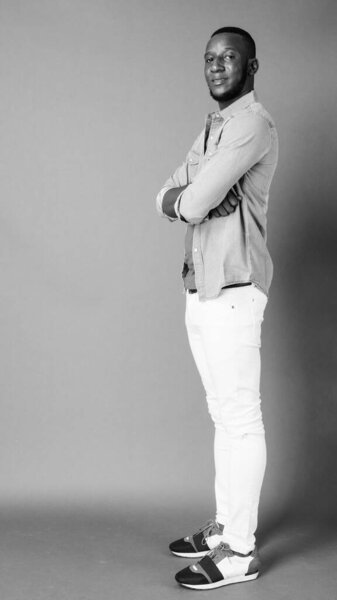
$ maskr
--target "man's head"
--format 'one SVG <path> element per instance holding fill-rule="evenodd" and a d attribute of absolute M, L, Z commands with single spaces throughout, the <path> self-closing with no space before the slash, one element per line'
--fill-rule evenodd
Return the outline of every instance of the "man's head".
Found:
<path fill-rule="evenodd" d="M 205 76 L 212 98 L 218 102 L 220 109 L 224 108 L 243 95 L 254 89 L 254 75 L 258 69 L 258 62 L 255 55 L 255 42 L 248 32 L 236 27 L 225 27 L 215 31 L 212 35 L 206 47 L 205 56 Z"/>

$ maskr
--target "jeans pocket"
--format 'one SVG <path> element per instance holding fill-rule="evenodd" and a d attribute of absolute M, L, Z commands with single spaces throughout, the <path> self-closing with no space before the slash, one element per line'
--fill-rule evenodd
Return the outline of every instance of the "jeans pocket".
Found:
<path fill-rule="evenodd" d="M 267 296 L 254 285 L 252 285 L 251 288 L 252 294 L 251 298 L 252 302 L 253 313 L 256 319 L 261 323 L 262 323 L 266 306 L 268 300 Z"/>
<path fill-rule="evenodd" d="M 251 305 L 251 309 L 254 326 L 254 338 L 259 347 L 261 346 L 261 328 L 264 316 L 264 313 L 267 302 L 267 296 L 262 292 L 255 286 L 252 286 Z"/>

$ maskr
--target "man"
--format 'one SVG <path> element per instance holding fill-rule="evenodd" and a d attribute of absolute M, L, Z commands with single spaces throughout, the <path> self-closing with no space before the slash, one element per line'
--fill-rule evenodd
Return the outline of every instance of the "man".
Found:
<path fill-rule="evenodd" d="M 193 145 L 184 162 L 167 181 L 157 197 L 158 212 L 173 221 L 180 220 L 187 223 L 183 276 L 186 293 L 186 324 L 190 346 L 205 389 L 209 412 L 215 426 L 215 439 L 214 443 L 216 516 L 194 534 L 170 543 L 170 551 L 177 556 L 202 559 L 176 574 L 176 579 L 181 585 L 194 589 L 210 589 L 233 583 L 255 580 L 259 573 L 259 560 L 255 546 L 258 506 L 266 461 L 265 437 L 260 404 L 260 331 L 272 276 L 272 264 L 266 245 L 266 215 L 270 185 L 276 167 L 278 152 L 277 133 L 272 119 L 257 99 L 254 90 L 254 76 L 258 69 L 254 40 L 246 31 L 234 27 L 224 27 L 213 33 L 206 47 L 205 60 L 205 78 L 212 98 L 218 102 L 219 111 L 208 115 L 205 127 Z"/>

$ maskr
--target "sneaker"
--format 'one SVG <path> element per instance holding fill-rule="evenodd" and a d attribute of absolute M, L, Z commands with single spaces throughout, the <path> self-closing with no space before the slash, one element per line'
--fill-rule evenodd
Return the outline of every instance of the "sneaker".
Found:
<path fill-rule="evenodd" d="M 175 577 L 177 582 L 181 585 L 188 588 L 199 590 L 203 589 L 208 590 L 235 583 L 250 581 L 257 578 L 259 574 L 260 562 L 256 549 L 247 555 L 241 554 L 232 550 L 228 544 L 221 542 L 215 549 L 211 551 L 197 563 L 186 568 L 177 573 Z"/>
<path fill-rule="evenodd" d="M 187 558 L 199 558 L 205 556 L 210 550 L 214 548 L 222 541 L 222 537 L 224 526 L 218 523 L 214 520 L 209 520 L 205 525 L 198 530 L 196 534 L 182 538 L 171 543 L 169 546 L 170 551 L 177 556 Z"/>

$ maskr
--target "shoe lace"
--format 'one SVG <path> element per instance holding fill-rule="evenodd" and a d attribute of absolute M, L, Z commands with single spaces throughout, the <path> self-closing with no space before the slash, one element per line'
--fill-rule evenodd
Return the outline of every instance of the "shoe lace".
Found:
<path fill-rule="evenodd" d="M 206 523 L 206 524 L 199 529 L 197 533 L 203 533 L 203 539 L 201 543 L 202 545 L 206 545 L 206 540 L 205 538 L 215 534 L 220 534 L 220 536 L 222 532 L 218 525 L 216 521 L 210 520 Z"/>
<path fill-rule="evenodd" d="M 220 543 L 220 544 L 213 549 L 208 553 L 208 555 L 214 562 L 218 562 L 224 558 L 226 557 L 230 557 L 234 556 L 234 552 L 233 551 L 227 543 L 221 542 Z"/>

